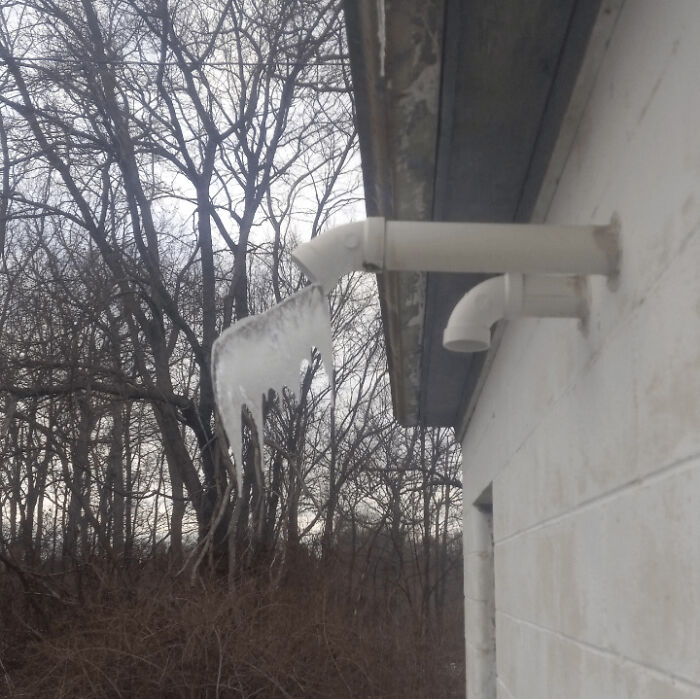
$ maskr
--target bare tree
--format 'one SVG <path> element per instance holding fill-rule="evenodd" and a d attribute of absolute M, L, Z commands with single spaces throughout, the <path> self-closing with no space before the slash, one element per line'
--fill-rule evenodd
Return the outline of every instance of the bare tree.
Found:
<path fill-rule="evenodd" d="M 320 560 L 324 571 L 347 570 L 343 591 L 353 609 L 408 610 L 427 634 L 440 624 L 454 570 L 454 535 L 458 528 L 460 486 L 454 447 L 443 431 L 401 431 L 393 422 L 375 285 L 360 276 L 344 279 L 329 299 L 336 347 L 335 405 L 317 353 L 301 375 L 300 387 L 265 402 L 265 426 L 246 421 L 245 463 L 233 465 L 217 422 L 209 366 L 212 343 L 221 330 L 286 298 L 305 284 L 288 255 L 298 240 L 317 234 L 357 199 L 356 146 L 339 4 L 325 0 L 276 1 L 259 5 L 240 0 L 217 0 L 212 4 L 141 0 L 21 0 L 0 10 L 0 220 L 4 251 L 0 281 L 0 446 L 6 466 L 0 473 L 1 550 L 18 566 L 50 560 L 75 571 L 96 555 L 118 567 L 147 554 L 157 559 L 165 548 L 177 571 L 187 559 L 197 571 L 206 560 L 234 580 L 248 568 L 282 574 L 307 560 Z M 255 430 L 265 430 L 264 454 L 256 448 Z M 237 492 L 235 467 L 243 470 L 243 488 Z"/>
<path fill-rule="evenodd" d="M 114 382 L 89 380 L 90 394 L 147 401 L 157 423 L 172 485 L 172 545 L 181 550 L 184 492 L 199 521 L 199 537 L 206 537 L 216 513 L 228 512 L 230 458 L 217 437 L 209 363 L 212 343 L 220 329 L 250 313 L 250 261 L 271 254 L 255 240 L 255 228 L 268 225 L 276 232 L 269 278 L 281 295 L 281 230 L 293 212 L 277 204 L 292 193 L 308 203 L 311 228 L 319 226 L 341 171 L 347 167 L 354 143 L 337 3 L 307 1 L 266 3 L 263 9 L 247 2 L 178 3 L 115 0 L 103 3 L 42 1 L 6 6 L 0 23 L 2 138 L 5 173 L 22 171 L 17 187 L 3 186 L 3 225 L 26 219 L 58 220 L 74 239 L 88 237 L 105 273 L 110 296 L 100 307 L 101 322 L 117 326 L 110 363 L 120 364 L 117 354 L 130 353 L 130 371 L 115 369 Z M 34 392 L 87 391 L 84 385 L 33 386 Z M 224 516 L 211 540 L 219 550 L 228 527 Z M 119 426 L 112 428 L 113 453 L 119 448 Z M 118 483 L 121 474 L 113 459 L 109 478 Z M 17 396 L 17 386 L 5 384 L 4 389 Z"/>

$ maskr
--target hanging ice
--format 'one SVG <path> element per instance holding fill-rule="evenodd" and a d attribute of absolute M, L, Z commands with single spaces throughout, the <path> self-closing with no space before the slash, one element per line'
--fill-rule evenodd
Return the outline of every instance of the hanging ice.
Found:
<path fill-rule="evenodd" d="M 263 445 L 263 397 L 272 388 L 279 396 L 284 386 L 294 390 L 300 382 L 300 363 L 310 358 L 312 345 L 320 351 L 326 373 L 331 381 L 333 365 L 330 322 L 327 301 L 320 285 L 311 285 L 260 315 L 245 318 L 223 332 L 215 342 L 212 351 L 212 376 L 216 403 L 234 458 L 237 462 L 237 480 L 240 493 L 242 486 L 242 435 L 241 412 L 243 404 L 247 406 L 255 421 L 261 454 Z"/>

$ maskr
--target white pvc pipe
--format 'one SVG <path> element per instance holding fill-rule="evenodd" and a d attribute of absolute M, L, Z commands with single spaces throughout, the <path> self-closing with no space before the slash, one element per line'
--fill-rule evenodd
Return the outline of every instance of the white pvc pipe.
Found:
<path fill-rule="evenodd" d="M 570 226 L 527 224 L 453 223 L 401 221 L 386 221 L 381 218 L 369 218 L 365 221 L 336 227 L 297 247 L 293 253 L 293 258 L 311 280 L 321 284 L 328 293 L 342 276 L 355 270 L 384 271 L 413 271 L 471 273 L 517 273 L 610 274 L 616 273 L 619 259 L 618 236 L 615 226 Z"/>
<path fill-rule="evenodd" d="M 383 270 L 384 256 L 383 249 L 384 245 L 385 223 L 383 218 L 369 218 L 363 221 L 337 226 L 298 246 L 292 253 L 292 257 L 310 281 L 321 284 L 326 293 L 330 292 L 342 276 L 358 270 L 379 271 Z"/>
<path fill-rule="evenodd" d="M 454 308 L 443 334 L 443 346 L 450 351 L 463 352 L 474 352 L 488 350 L 491 340 L 491 326 L 500 319 L 523 317 L 564 317 L 581 318 L 586 315 L 587 309 L 584 278 L 568 276 L 507 274 L 486 280 L 466 293 Z"/>
<path fill-rule="evenodd" d="M 443 334 L 443 346 L 450 351 L 461 352 L 475 352 L 487 350 L 491 342 L 491 326 L 496 322 L 504 317 L 506 312 L 506 285 L 505 276 L 499 276 L 487 280 L 474 287 L 462 297 L 453 310 Z"/>
<path fill-rule="evenodd" d="M 507 272 L 532 273 L 598 274 L 612 274 L 618 269 L 618 251 L 617 234 L 613 226 L 572 226 L 524 224 L 407 222 L 387 221 L 384 266 L 387 270 L 416 270 L 442 272 L 502 273 Z"/>
<path fill-rule="evenodd" d="M 566 317 L 583 318 L 587 314 L 586 277 L 566 275 L 505 274 L 506 298 L 505 318 L 530 317 Z"/>

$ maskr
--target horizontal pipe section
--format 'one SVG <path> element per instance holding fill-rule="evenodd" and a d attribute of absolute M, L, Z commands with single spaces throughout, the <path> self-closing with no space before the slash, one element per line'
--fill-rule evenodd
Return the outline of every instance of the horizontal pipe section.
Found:
<path fill-rule="evenodd" d="M 573 317 L 584 318 L 587 312 L 586 277 L 566 275 L 506 274 L 506 293 L 507 299 L 506 318 L 523 317 Z"/>
<path fill-rule="evenodd" d="M 431 272 L 478 273 L 499 273 L 510 272 L 533 273 L 593 274 L 609 275 L 616 272 L 619 258 L 617 232 L 615 226 L 572 226 L 525 224 L 417 222 L 408 221 L 386 221 L 384 268 L 388 270 L 399 271 L 418 270 Z"/>
<path fill-rule="evenodd" d="M 608 275 L 617 272 L 619 253 L 617 226 L 571 226 L 524 224 L 417 222 L 413 221 L 388 221 L 378 217 L 335 227 L 296 248 L 291 255 L 310 280 L 321 284 L 327 294 L 342 276 L 356 270 L 379 271 L 415 271 L 457 273 L 510 273 Z"/>

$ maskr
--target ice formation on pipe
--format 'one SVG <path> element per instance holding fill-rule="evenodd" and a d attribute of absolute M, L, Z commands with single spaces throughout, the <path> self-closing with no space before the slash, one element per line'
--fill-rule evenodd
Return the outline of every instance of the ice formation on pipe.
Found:
<path fill-rule="evenodd" d="M 215 341 L 212 351 L 212 376 L 216 403 L 233 456 L 237 463 L 237 482 L 240 493 L 242 486 L 242 434 L 241 409 L 245 403 L 255 421 L 261 455 L 263 447 L 263 398 L 271 388 L 279 395 L 284 385 L 293 391 L 299 383 L 301 362 L 310 359 L 312 345 L 320 351 L 325 371 L 332 385 L 333 364 L 330 321 L 327 301 L 320 285 L 311 285 L 262 314 L 246 318 L 227 329 Z"/>

